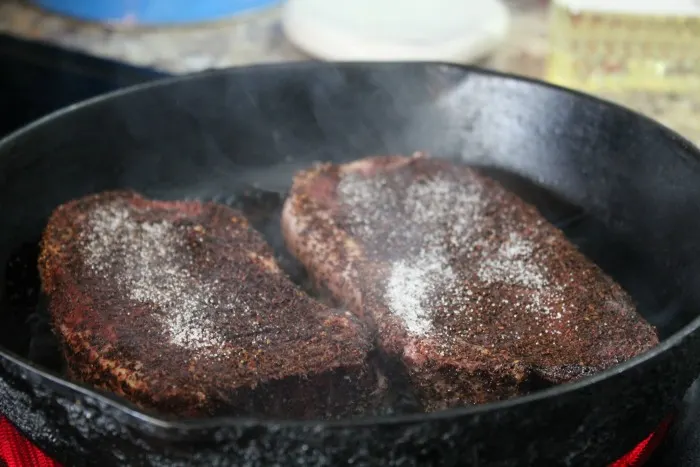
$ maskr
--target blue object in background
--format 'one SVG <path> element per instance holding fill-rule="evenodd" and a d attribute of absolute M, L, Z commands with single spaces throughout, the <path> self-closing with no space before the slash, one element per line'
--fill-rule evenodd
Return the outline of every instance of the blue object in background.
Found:
<path fill-rule="evenodd" d="M 50 11 L 88 21 L 131 24 L 138 25 L 173 25 L 222 19 L 278 4 L 282 0 L 32 0 L 35 4 Z"/>

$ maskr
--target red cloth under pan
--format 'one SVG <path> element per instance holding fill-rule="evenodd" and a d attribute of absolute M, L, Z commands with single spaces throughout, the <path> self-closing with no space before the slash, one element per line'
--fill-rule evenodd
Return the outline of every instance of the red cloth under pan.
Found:
<path fill-rule="evenodd" d="M 0 416 L 0 466 L 5 467 L 58 467 L 61 465 L 54 461 L 21 435 L 4 417 Z M 657 431 L 648 437 L 629 453 L 619 460 L 613 463 L 610 467 L 641 467 L 649 458 L 652 452 L 656 449 L 667 432 L 669 425 L 669 420 L 661 425 Z"/>
<path fill-rule="evenodd" d="M 671 424 L 671 419 L 669 418 L 664 421 L 654 433 L 649 436 L 626 455 L 619 460 L 613 463 L 610 467 L 640 467 L 648 461 L 651 455 L 661 443 L 665 437 Z"/>
<path fill-rule="evenodd" d="M 46 455 L 29 441 L 21 436 L 19 432 L 9 422 L 6 418 L 0 415 L 0 466 L 13 467 L 57 467 L 61 466 Z"/>

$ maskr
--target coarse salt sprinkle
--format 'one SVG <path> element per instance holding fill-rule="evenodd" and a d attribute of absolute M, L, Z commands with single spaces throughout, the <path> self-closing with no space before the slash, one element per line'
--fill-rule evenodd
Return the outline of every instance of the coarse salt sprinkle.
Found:
<path fill-rule="evenodd" d="M 385 251 L 390 257 L 390 269 L 384 291 L 387 304 L 392 314 L 402 319 L 408 332 L 415 336 L 425 336 L 437 331 L 434 326 L 436 309 L 440 304 L 446 313 L 457 314 L 476 306 L 487 307 L 488 303 L 471 303 L 474 298 L 467 279 L 470 270 L 474 272 L 477 280 L 487 286 L 499 283 L 530 289 L 525 310 L 540 310 L 546 307 L 544 298 L 550 286 L 545 269 L 537 260 L 533 243 L 513 230 L 502 244 L 494 245 L 485 238 L 488 216 L 489 195 L 480 182 L 470 183 L 468 179 L 455 180 L 450 174 L 439 173 L 415 180 L 391 179 L 391 173 L 369 178 L 350 173 L 341 179 L 338 191 L 341 201 L 346 207 L 351 233 L 360 237 L 365 244 L 377 243 L 376 251 Z M 482 253 L 475 253 L 474 247 Z"/>
<path fill-rule="evenodd" d="M 158 316 L 171 343 L 190 350 L 210 349 L 216 353 L 223 345 L 225 340 L 217 331 L 207 311 L 216 308 L 245 308 L 245 304 L 235 303 L 218 303 L 214 297 L 221 296 L 216 292 L 220 285 L 216 280 L 210 283 L 197 279 L 187 266 L 192 261 L 187 256 L 183 238 L 177 232 L 172 222 L 165 220 L 150 222 L 135 220 L 129 209 L 115 202 L 90 212 L 89 225 L 84 234 L 86 250 L 86 263 L 92 272 L 114 284 L 133 301 L 156 306 L 159 310 Z"/>

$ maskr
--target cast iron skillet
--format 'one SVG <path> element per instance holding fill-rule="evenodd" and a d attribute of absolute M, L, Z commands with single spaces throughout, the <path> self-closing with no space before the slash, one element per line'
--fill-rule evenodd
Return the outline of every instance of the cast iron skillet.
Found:
<path fill-rule="evenodd" d="M 538 83 L 474 69 L 436 64 L 333 64 L 306 63 L 225 70 L 166 80 L 121 91 L 57 112 L 0 142 L 0 260 L 6 267 L 1 274 L 0 411 L 43 449 L 67 465 L 423 465 L 430 464 L 488 466 L 541 465 L 604 465 L 637 444 L 674 408 L 700 370 L 700 240 L 700 153 L 678 135 L 639 115 L 593 98 Z M 344 161 L 372 154 L 409 153 L 419 149 L 493 169 L 492 173 L 534 204 L 631 293 L 645 317 L 658 327 L 664 341 L 656 349 L 597 376 L 510 401 L 425 415 L 409 415 L 326 423 L 223 418 L 206 420 L 174 421 L 147 415 L 122 402 L 61 378 L 54 348 L 45 356 L 45 326 L 27 318 L 37 305 L 36 241 L 49 214 L 59 203 L 95 191 L 129 186 L 153 197 L 214 199 L 243 207 L 282 256 L 278 224 L 279 207 L 293 172 L 317 160 Z M 284 264 L 295 275 L 293 262 Z"/>

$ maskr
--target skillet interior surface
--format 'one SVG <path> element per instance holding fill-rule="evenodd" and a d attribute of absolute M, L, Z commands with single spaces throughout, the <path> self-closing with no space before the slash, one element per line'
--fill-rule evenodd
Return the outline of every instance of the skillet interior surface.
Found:
<path fill-rule="evenodd" d="M 523 80 L 454 66 L 414 64 L 300 64 L 228 70 L 169 80 L 120 92 L 44 119 L 0 143 L 0 210 L 4 227 L 0 232 L 0 300 L 0 410 L 34 441 L 66 464 L 234 465 L 294 461 L 304 465 L 331 465 L 341 462 L 423 465 L 430 456 L 440 456 L 447 465 L 518 465 L 545 461 L 576 465 L 603 465 L 643 438 L 674 406 L 700 370 L 700 342 L 696 331 L 700 297 L 700 244 L 695 239 L 700 223 L 700 165 L 697 151 L 675 134 L 638 115 L 591 98 Z M 480 166 L 535 205 L 587 254 L 629 291 L 641 311 L 666 340 L 658 349 L 634 362 L 579 384 L 557 388 L 521 400 L 425 416 L 326 424 L 241 420 L 169 421 L 149 417 L 122 403 L 61 380 L 61 362 L 46 324 L 37 318 L 39 284 L 36 273 L 37 240 L 50 211 L 62 202 L 91 192 L 128 187 L 160 199 L 212 199 L 243 208 L 279 254 L 283 267 L 303 286 L 303 272 L 284 250 L 279 229 L 279 211 L 294 172 L 316 161 L 346 161 L 372 154 L 411 153 L 418 150 Z"/>

